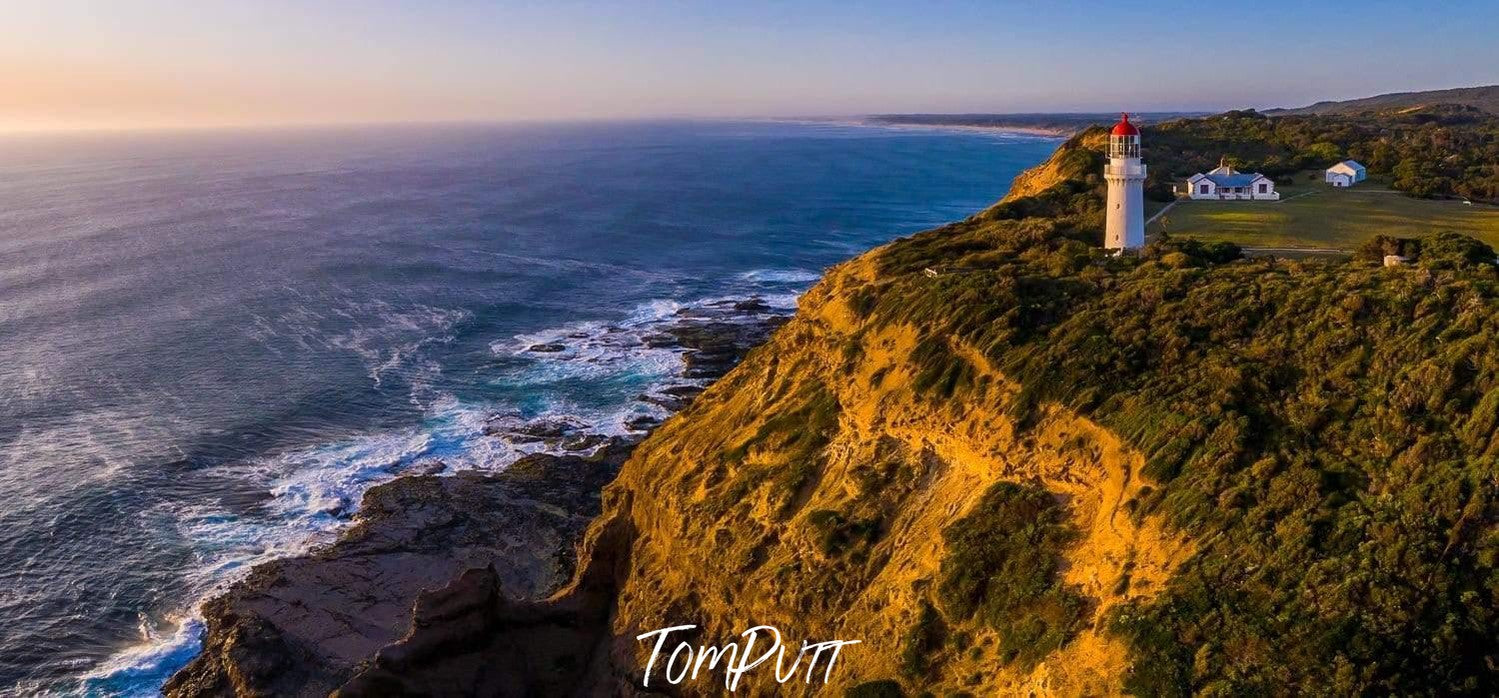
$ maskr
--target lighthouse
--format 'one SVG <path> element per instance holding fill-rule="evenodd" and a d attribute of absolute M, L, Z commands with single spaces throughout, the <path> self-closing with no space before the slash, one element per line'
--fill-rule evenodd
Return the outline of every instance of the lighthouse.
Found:
<path fill-rule="evenodd" d="M 1109 137 L 1108 159 L 1104 174 L 1108 189 L 1107 198 L 1105 248 L 1118 251 L 1140 249 L 1144 244 L 1144 216 L 1143 185 L 1146 178 L 1146 168 L 1140 158 L 1140 131 L 1130 122 L 1127 114 L 1123 114 L 1121 121 L 1114 126 Z"/>

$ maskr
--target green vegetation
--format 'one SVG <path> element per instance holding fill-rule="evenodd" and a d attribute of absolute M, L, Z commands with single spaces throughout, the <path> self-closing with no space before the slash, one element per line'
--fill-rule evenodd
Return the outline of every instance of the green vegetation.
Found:
<path fill-rule="evenodd" d="M 941 646 L 946 633 L 940 615 L 930 603 L 923 603 L 917 623 L 907 631 L 902 641 L 901 674 L 909 678 L 918 678 L 926 675 L 930 668 L 929 655 Z"/>
<path fill-rule="evenodd" d="M 1001 482 L 994 485 L 966 517 L 943 532 L 947 548 L 936 593 L 947 616 L 965 620 L 975 617 L 996 630 L 1005 659 L 1030 666 L 1067 641 L 1077 631 L 1084 608 L 1083 598 L 1060 582 L 1058 565 L 1064 548 L 1076 537 L 1061 506 L 1044 488 Z"/>
<path fill-rule="evenodd" d="M 1473 108 L 1452 105 L 1372 116 L 1284 116 L 1272 118 L 1252 111 L 1232 112 L 1204 119 L 1181 120 L 1143 129 L 1144 155 L 1151 169 L 1146 194 L 1162 201 L 1171 199 L 1170 184 L 1215 166 L 1223 155 L 1242 171 L 1258 171 L 1287 183 L 1294 174 L 1309 170 L 1320 171 L 1342 159 L 1353 158 L 1367 166 L 1371 177 L 1385 178 L 1394 189 L 1422 198 L 1459 198 L 1499 203 L 1499 121 L 1499 117 Z"/>
<path fill-rule="evenodd" d="M 968 220 L 896 242 L 880 252 L 877 280 L 852 291 L 870 328 L 899 323 L 981 353 L 1023 387 L 1016 408 L 1052 402 L 1093 418 L 1145 455 L 1149 490 L 1129 506 L 1134 517 L 1159 516 L 1199 546 L 1158 595 L 1117 609 L 1108 626 L 1128 643 L 1134 664 L 1127 686 L 1141 695 L 1231 694 L 1495 694 L 1499 680 L 1499 419 L 1499 275 L 1490 246 L 1458 234 L 1370 240 L 1351 261 L 1235 260 L 1234 250 L 1180 239 L 1154 244 L 1137 259 L 1109 257 L 1096 247 L 1097 191 L 1075 180 L 1059 183 L 1031 200 L 1006 202 Z M 1031 614 L 999 612 L 1042 599 L 1057 610 L 1055 625 L 1006 630 L 1028 656 L 1065 641 L 1072 602 L 1049 575 L 1019 580 L 1020 596 L 989 596 L 1007 558 L 1023 539 L 1056 549 L 1063 540 L 1025 527 L 1002 500 L 975 509 L 974 519 L 953 530 L 938 597 L 949 618 L 975 614 L 1002 624 Z M 1368 260 L 1388 249 L 1416 255 L 1414 266 L 1388 269 Z M 922 351 L 935 376 L 944 352 Z M 936 266 L 965 272 L 927 277 L 920 270 Z M 1074 141 L 1066 156 L 1081 161 L 1087 150 Z M 1018 492 L 994 496 L 1041 506 Z M 1029 564 L 1052 571 L 1045 555 Z"/>
<path fill-rule="evenodd" d="M 828 510 L 818 510 L 810 513 L 807 520 L 814 532 L 819 551 L 826 557 L 835 557 L 855 549 L 861 553 L 878 538 L 880 531 L 880 521 L 876 519 L 860 519 L 852 522 L 839 512 Z"/>
<path fill-rule="evenodd" d="M 778 512 L 784 516 L 792 514 L 800 494 L 814 479 L 821 470 L 824 450 L 836 431 L 839 410 L 836 397 L 823 385 L 814 381 L 800 385 L 797 391 L 780 396 L 774 417 L 765 421 L 753 436 L 719 454 L 719 470 L 723 484 L 705 503 L 709 510 L 721 514 L 735 507 L 748 505 L 747 495 L 768 479 L 773 483 L 772 495 L 779 504 Z M 774 460 L 770 463 L 754 465 L 747 462 L 754 453 Z"/>
<path fill-rule="evenodd" d="M 946 400 L 971 387 L 975 379 L 975 368 L 960 357 L 953 355 L 941 338 L 927 337 L 921 341 L 912 353 L 911 361 L 919 368 L 913 380 L 916 391 L 936 400 Z"/>
<path fill-rule="evenodd" d="M 1466 269 L 1479 268 L 1495 262 L 1493 248 L 1475 239 L 1455 233 L 1444 233 L 1424 239 L 1393 238 L 1386 236 L 1379 236 L 1367 241 L 1356 251 L 1355 256 L 1359 259 L 1372 262 L 1381 262 L 1386 255 L 1399 255 L 1418 262 L 1430 269 Z"/>

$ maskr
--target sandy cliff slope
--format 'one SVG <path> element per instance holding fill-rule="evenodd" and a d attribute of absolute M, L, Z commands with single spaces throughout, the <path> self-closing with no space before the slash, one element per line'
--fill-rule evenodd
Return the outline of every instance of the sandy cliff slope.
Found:
<path fill-rule="evenodd" d="M 1103 615 L 1122 599 L 1153 595 L 1193 546 L 1151 516 L 1136 522 L 1125 509 L 1146 482 L 1139 474 L 1142 458 L 1106 429 L 1064 408 L 1046 405 L 1033 423 L 1020 428 L 1006 410 L 1020 388 L 974 350 L 952 338 L 952 350 L 971 357 L 977 392 L 961 400 L 928 400 L 915 389 L 919 335 L 913 328 L 898 325 L 861 334 L 843 287 L 873 273 L 867 260 L 843 266 L 804 300 L 802 315 L 685 413 L 643 445 L 612 486 L 605 518 L 628 517 L 636 533 L 612 631 L 623 637 L 687 622 L 704 628 L 700 641 L 718 644 L 757 624 L 775 625 L 792 640 L 858 639 L 832 673 L 832 689 L 880 679 L 905 679 L 935 692 L 1100 694 L 1115 692 L 1126 666 L 1124 648 L 1101 630 Z M 1086 606 L 1068 643 L 1033 664 L 1005 660 L 995 630 L 978 620 L 947 619 L 939 633 L 966 637 L 962 649 L 948 642 L 911 668 L 912 629 L 920 627 L 923 607 L 939 604 L 936 588 L 948 555 L 943 534 L 974 511 L 997 482 L 1022 483 L 1053 496 L 1078 535 L 1060 554 L 1061 584 L 1074 588 Z M 753 686 L 771 685 L 760 675 Z"/>

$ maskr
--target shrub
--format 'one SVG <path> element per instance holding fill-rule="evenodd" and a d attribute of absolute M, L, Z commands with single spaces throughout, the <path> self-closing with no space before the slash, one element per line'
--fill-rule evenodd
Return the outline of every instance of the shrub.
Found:
<path fill-rule="evenodd" d="M 827 510 L 817 510 L 808 514 L 807 521 L 814 534 L 814 539 L 820 552 L 827 557 L 835 557 L 853 549 L 866 547 L 877 539 L 880 531 L 880 524 L 879 520 L 863 519 L 851 522 L 838 512 Z"/>
<path fill-rule="evenodd" d="M 1027 667 L 1066 642 L 1078 629 L 1084 609 L 1082 597 L 1059 581 L 1059 563 L 1062 551 L 1077 535 L 1067 524 L 1066 515 L 1050 493 L 1041 488 L 1002 482 L 991 487 L 968 515 L 943 532 L 947 548 L 936 590 L 944 611 L 956 619 L 976 618 L 998 631 L 1001 653 Z"/>
<path fill-rule="evenodd" d="M 1483 266 L 1493 266 L 1496 258 L 1494 249 L 1486 244 L 1473 238 L 1453 232 L 1444 232 L 1426 240 L 1422 246 L 1419 259 L 1422 266 L 1439 269 L 1450 269 Z"/>
<path fill-rule="evenodd" d="M 917 624 L 909 629 L 902 641 L 901 674 L 910 678 L 924 677 L 930 669 L 928 655 L 940 646 L 945 636 L 945 628 L 937 611 L 930 603 L 923 602 L 918 615 Z"/>

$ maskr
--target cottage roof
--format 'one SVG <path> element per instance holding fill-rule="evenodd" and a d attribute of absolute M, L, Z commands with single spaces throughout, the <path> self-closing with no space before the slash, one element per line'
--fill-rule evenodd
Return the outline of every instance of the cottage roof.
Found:
<path fill-rule="evenodd" d="M 1262 175 L 1256 173 L 1254 174 L 1243 174 L 1223 175 L 1211 174 L 1207 175 L 1207 179 L 1211 180 L 1217 187 L 1239 187 L 1248 186 L 1257 180 L 1262 179 Z"/>

